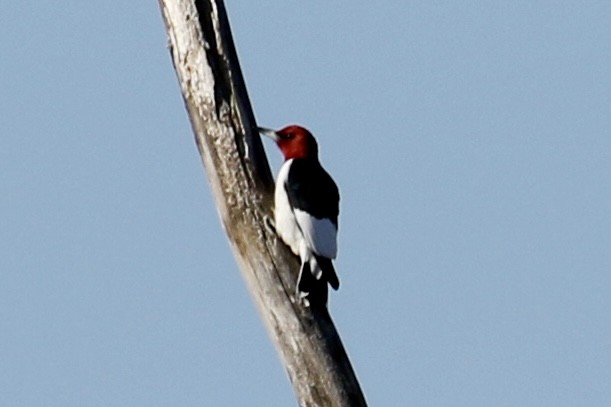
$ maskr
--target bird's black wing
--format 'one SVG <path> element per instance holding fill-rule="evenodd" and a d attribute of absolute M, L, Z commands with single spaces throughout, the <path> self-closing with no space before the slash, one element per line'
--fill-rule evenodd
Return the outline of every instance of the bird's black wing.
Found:
<path fill-rule="evenodd" d="M 303 211 L 318 219 L 329 219 L 337 229 L 338 224 L 339 208 L 339 192 L 337 186 L 331 177 L 316 160 L 304 159 L 294 159 L 289 172 L 287 182 L 285 186 L 290 203 L 292 207 Z"/>

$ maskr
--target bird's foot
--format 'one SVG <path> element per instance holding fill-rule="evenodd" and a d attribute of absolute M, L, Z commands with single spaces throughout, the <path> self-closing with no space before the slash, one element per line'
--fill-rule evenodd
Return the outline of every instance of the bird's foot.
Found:
<path fill-rule="evenodd" d="M 302 305 L 306 308 L 310 306 L 310 302 L 308 298 L 309 293 L 305 292 L 300 292 L 302 291 L 297 290 L 295 295 L 296 301 L 297 303 Z"/>

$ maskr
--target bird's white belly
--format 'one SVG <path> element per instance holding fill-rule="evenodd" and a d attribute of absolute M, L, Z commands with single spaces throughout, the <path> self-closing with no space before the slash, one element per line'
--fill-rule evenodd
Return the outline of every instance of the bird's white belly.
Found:
<path fill-rule="evenodd" d="M 299 255 L 300 253 L 300 246 L 303 241 L 303 236 L 298 224 L 294 213 L 290 205 L 284 186 L 284 182 L 282 178 L 286 179 L 286 176 L 281 178 L 284 167 L 283 167 L 278 177 L 278 181 L 276 185 L 275 198 L 275 212 L 274 210 L 276 231 L 285 244 L 290 247 L 294 254 Z M 286 168 L 288 171 L 288 166 Z"/>

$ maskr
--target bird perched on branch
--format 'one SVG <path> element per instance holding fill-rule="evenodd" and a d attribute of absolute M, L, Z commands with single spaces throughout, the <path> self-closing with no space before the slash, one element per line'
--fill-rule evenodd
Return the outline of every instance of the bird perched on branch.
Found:
<path fill-rule="evenodd" d="M 281 239 L 301 259 L 301 266 L 297 284 L 297 294 L 300 299 L 308 296 L 312 287 L 312 278 L 328 282 L 336 291 L 339 287 L 339 280 L 331 260 L 336 259 L 339 206 L 339 191 L 334 181 L 321 165 L 318 158 L 318 148 L 316 140 L 310 132 L 304 128 L 296 125 L 291 125 L 277 131 L 259 127 L 260 133 L 274 140 L 284 156 L 285 161 L 281 167 L 275 184 L 275 205 L 274 214 L 276 231 Z"/>

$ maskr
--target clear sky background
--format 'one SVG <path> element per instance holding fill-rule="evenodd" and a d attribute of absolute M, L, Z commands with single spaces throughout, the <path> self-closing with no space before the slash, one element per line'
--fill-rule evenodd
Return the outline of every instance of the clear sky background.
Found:
<path fill-rule="evenodd" d="M 610 406 L 611 394 L 611 1 L 560 2 L 408 1 L 360 2 L 226 1 L 250 95 L 260 125 L 276 127 L 295 122 L 308 126 L 320 140 L 322 161 L 342 188 L 338 270 L 343 284 L 329 305 L 371 406 Z M 59 2 L 3 2 L 0 23 L 0 406 L 34 407 L 129 406 L 296 406 L 293 392 L 242 281 L 214 207 L 166 47 L 166 36 L 156 1 L 91 2 L 68 0 Z M 265 143 L 275 170 L 280 162 L 275 146 Z"/>

